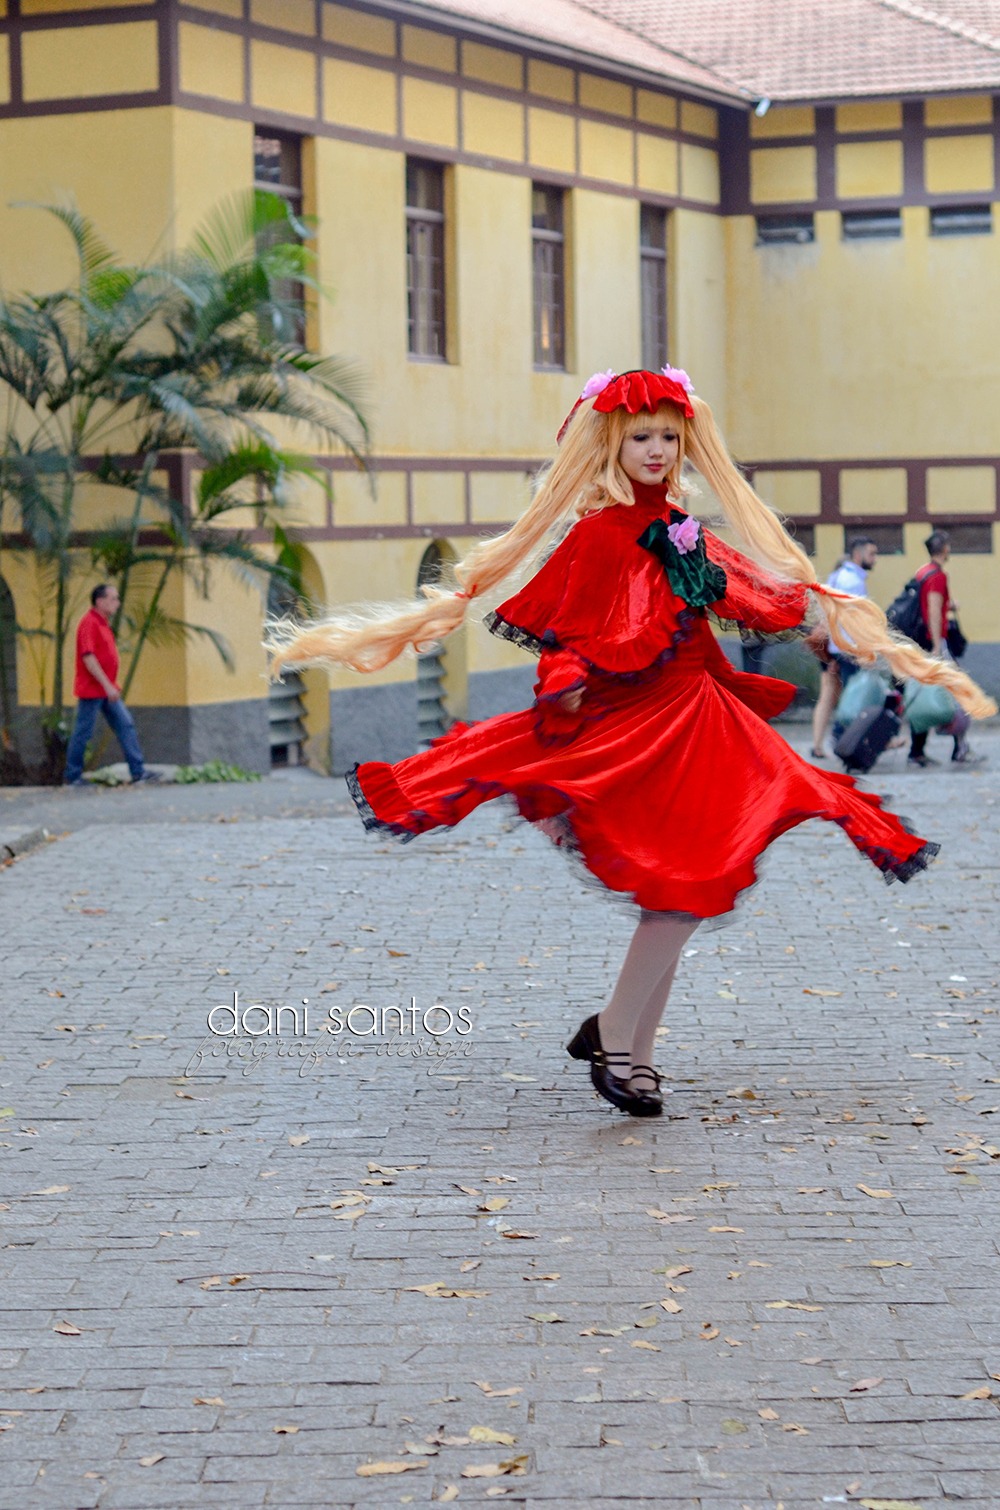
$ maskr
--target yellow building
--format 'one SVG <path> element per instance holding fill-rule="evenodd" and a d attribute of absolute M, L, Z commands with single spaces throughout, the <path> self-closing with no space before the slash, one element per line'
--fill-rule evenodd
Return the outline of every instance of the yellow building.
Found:
<path fill-rule="evenodd" d="M 693 2 L 655 17 L 637 0 L 508 0 L 501 25 L 485 0 L 341 3 L 324 0 L 0 0 L 0 283 L 7 290 L 56 288 L 73 271 L 44 217 L 13 205 L 70 194 L 124 256 L 140 258 L 183 242 L 214 203 L 256 181 L 274 186 L 316 219 L 319 280 L 336 295 L 307 312 L 308 341 L 322 351 L 357 357 L 370 371 L 376 494 L 343 458 L 327 457 L 333 494 L 303 493 L 295 518 L 306 586 L 317 602 L 410 597 L 419 582 L 516 517 L 561 420 L 593 370 L 672 362 L 688 369 L 765 496 L 786 514 L 826 575 L 854 533 L 874 535 L 884 554 L 871 588 L 884 605 L 924 558 L 921 543 L 932 523 L 952 530 L 951 582 L 974 650 L 967 665 L 988 685 L 1000 683 L 1000 626 L 995 569 L 1000 431 L 1000 276 L 994 222 L 1000 142 L 1000 51 L 954 27 L 923 21 L 875 3 L 858 5 L 850 28 L 801 0 L 749 0 L 738 8 Z M 367 678 L 307 672 L 298 709 L 269 694 L 263 679 L 262 596 L 218 574 L 206 603 L 190 585 L 178 589 L 174 612 L 225 631 L 238 657 L 232 673 L 202 644 L 149 650 L 130 698 L 150 759 L 226 758 L 264 769 L 271 744 L 343 770 L 359 757 L 399 758 L 454 717 L 479 717 L 528 700 L 532 675 L 523 655 L 475 626 L 441 652 Z M 0 608 L 31 629 L 44 613 L 44 591 L 33 563 L 7 546 L 0 558 Z M 37 670 L 26 638 L 16 666 L 21 705 L 38 703 Z M 93 498 L 85 524 L 97 526 L 102 501 Z M 803 24 L 773 31 L 778 14 Z"/>

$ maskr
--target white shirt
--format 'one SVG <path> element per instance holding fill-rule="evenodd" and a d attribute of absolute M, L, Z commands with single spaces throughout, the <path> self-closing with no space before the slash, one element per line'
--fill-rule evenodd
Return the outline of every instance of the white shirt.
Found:
<path fill-rule="evenodd" d="M 838 591 L 850 593 L 857 596 L 867 596 L 867 573 L 863 567 L 849 558 L 831 574 L 826 585 Z M 831 640 L 828 644 L 828 652 L 832 654 L 844 654 Z"/>

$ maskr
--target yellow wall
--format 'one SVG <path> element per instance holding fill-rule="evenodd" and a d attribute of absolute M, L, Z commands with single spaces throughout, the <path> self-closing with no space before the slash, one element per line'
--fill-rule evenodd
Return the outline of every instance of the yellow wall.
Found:
<path fill-rule="evenodd" d="M 1000 369 L 996 363 L 997 333 L 992 312 L 1000 306 L 1000 270 L 993 236 L 931 238 L 926 208 L 914 207 L 903 211 L 903 235 L 899 240 L 846 242 L 841 239 L 839 214 L 824 211 L 816 216 L 816 244 L 755 247 L 753 220 L 741 217 L 730 222 L 730 365 L 733 399 L 732 441 L 741 455 L 762 459 L 994 454 L 997 448 L 995 415 L 1000 407 Z"/>

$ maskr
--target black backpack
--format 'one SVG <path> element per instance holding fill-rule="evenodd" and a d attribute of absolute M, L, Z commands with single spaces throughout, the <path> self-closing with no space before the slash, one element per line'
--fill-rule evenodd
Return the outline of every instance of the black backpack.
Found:
<path fill-rule="evenodd" d="M 891 627 L 912 640 L 922 648 L 929 650 L 931 643 L 921 609 L 920 593 L 921 583 L 917 576 L 909 580 L 886 610 L 886 618 Z"/>

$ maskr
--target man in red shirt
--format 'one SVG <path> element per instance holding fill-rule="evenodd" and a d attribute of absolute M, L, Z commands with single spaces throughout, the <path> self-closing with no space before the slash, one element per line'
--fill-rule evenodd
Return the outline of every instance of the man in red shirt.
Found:
<path fill-rule="evenodd" d="M 93 735 L 98 713 L 102 712 L 106 721 L 116 736 L 129 766 L 133 783 L 154 779 L 144 768 L 144 762 L 133 719 L 122 700 L 116 681 L 119 665 L 119 656 L 111 624 L 120 603 L 118 591 L 112 584 L 101 584 L 91 592 L 91 607 L 77 627 L 74 694 L 78 701 L 77 715 L 67 754 L 64 782 L 67 786 L 84 787 L 82 773 L 86 748 Z"/>
<path fill-rule="evenodd" d="M 950 539 L 947 531 L 935 529 L 924 543 L 931 560 L 914 575 L 920 590 L 920 611 L 925 633 L 923 644 L 930 654 L 940 657 L 949 655 L 947 640 L 948 625 L 951 603 L 945 566 L 950 556 Z M 985 757 L 973 753 L 965 737 L 970 721 L 968 714 L 958 707 L 950 723 L 942 727 L 941 732 L 952 734 L 954 741 L 952 761 L 959 764 L 979 764 Z M 926 754 L 928 731 L 912 734 L 908 763 L 923 768 L 939 763 Z"/>

